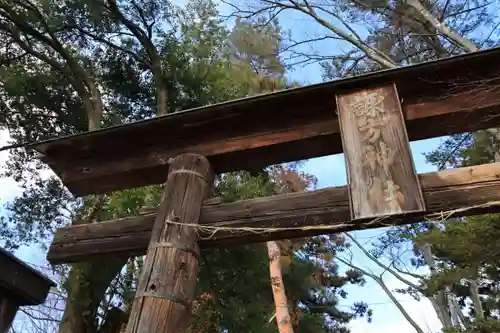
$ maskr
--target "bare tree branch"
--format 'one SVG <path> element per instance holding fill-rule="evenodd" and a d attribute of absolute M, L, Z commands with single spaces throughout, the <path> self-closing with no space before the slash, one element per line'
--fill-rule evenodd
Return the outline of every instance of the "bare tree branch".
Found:
<path fill-rule="evenodd" d="M 131 50 L 125 48 L 112 42 L 108 39 L 98 35 L 90 32 L 90 31 L 84 29 L 77 25 L 73 27 L 78 30 L 80 32 L 95 40 L 100 42 L 114 49 L 118 50 L 127 54 L 134 58 L 134 59 L 140 63 L 142 63 L 149 67 L 151 67 L 151 63 L 146 59 L 139 57 L 137 53 Z"/>
<path fill-rule="evenodd" d="M 407 3 L 417 10 L 435 29 L 450 39 L 458 44 L 468 52 L 475 52 L 480 49 L 471 41 L 459 35 L 455 32 L 448 28 L 445 24 L 441 22 L 431 13 L 425 8 L 419 0 L 407 0 Z"/>
<path fill-rule="evenodd" d="M 264 2 L 273 4 L 279 7 L 298 10 L 312 18 L 321 25 L 362 51 L 371 59 L 377 62 L 387 68 L 394 68 L 398 67 L 389 57 L 379 50 L 371 47 L 359 39 L 338 28 L 318 15 L 313 7 L 306 1 L 304 6 L 293 0 L 288 0 L 292 5 L 279 2 L 275 2 L 274 0 L 263 0 Z"/>
<path fill-rule="evenodd" d="M 386 271 L 390 273 L 399 280 L 404 283 L 413 288 L 417 290 L 422 291 L 421 287 L 406 279 L 401 276 L 398 272 L 394 270 L 390 267 L 384 264 L 374 256 L 365 249 L 353 236 L 348 233 L 345 233 L 345 236 L 349 238 L 366 256 L 380 267 L 384 269 Z"/>
<path fill-rule="evenodd" d="M 373 279 L 382 289 L 398 309 L 412 327 L 419 333 L 424 333 L 424 332 L 417 323 L 413 320 L 409 314 L 402 305 L 401 303 L 387 287 L 382 278 L 382 276 L 377 276 L 372 273 L 370 273 L 363 269 L 340 257 L 336 257 L 337 260 L 355 270 L 359 271 Z"/>

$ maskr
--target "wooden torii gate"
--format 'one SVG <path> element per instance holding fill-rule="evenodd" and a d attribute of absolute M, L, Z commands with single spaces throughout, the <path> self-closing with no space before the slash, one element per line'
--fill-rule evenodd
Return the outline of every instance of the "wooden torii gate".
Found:
<path fill-rule="evenodd" d="M 444 211 L 454 211 L 448 216 L 481 214 L 500 211 L 500 164 L 496 163 L 425 174 L 416 175 L 408 141 L 500 126 L 500 50 L 499 48 L 399 69 L 391 70 L 209 106 L 134 123 L 42 142 L 32 145 L 73 194 L 80 196 L 166 182 L 164 199 L 157 211 L 133 217 L 96 224 L 78 225 L 58 229 L 47 257 L 53 264 L 81 261 L 105 254 L 147 255 L 127 329 L 128 333 L 180 332 L 189 324 L 189 308 L 194 296 L 199 247 L 225 246 L 307 236 L 414 222 Z M 208 198 L 212 188 L 213 174 L 244 169 L 249 170 L 273 164 L 333 154 L 345 152 L 349 186 L 228 203 Z M 195 227 L 199 224 L 199 233 L 210 233 L 212 237 L 199 239 Z M 248 227 L 268 230 L 260 233 L 248 232 Z"/>

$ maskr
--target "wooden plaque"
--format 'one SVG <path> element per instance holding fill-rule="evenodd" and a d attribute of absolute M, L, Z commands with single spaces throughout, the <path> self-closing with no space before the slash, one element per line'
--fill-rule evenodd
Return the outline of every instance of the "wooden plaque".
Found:
<path fill-rule="evenodd" d="M 336 95 L 338 113 L 347 168 L 351 214 L 352 219 L 361 219 L 414 212 L 425 211 L 425 205 L 419 181 L 415 171 L 400 102 L 395 84 L 376 88 L 362 90 L 351 93 Z"/>

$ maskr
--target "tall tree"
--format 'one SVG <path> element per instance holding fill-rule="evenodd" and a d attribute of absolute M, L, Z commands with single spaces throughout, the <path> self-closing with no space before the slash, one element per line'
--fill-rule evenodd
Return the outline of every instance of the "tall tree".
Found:
<path fill-rule="evenodd" d="M 264 27 L 248 22 L 237 20 L 229 40 L 233 66 L 239 69 L 241 83 L 245 85 L 249 95 L 259 94 L 284 88 L 286 84 L 284 80 L 284 67 L 279 58 L 280 50 L 279 51 L 281 35 L 279 28 L 275 22 Z M 280 333 L 293 333 L 294 331 L 290 314 L 289 305 L 286 295 L 286 288 L 283 281 L 283 275 L 281 263 L 282 258 L 279 244 L 275 240 L 266 242 L 269 260 L 270 278 L 275 306 L 275 315 Z M 268 174 L 263 173 L 266 179 L 270 179 Z M 282 188 L 287 191 L 287 187 Z"/>
<path fill-rule="evenodd" d="M 460 308 L 465 308 L 468 299 L 470 304 L 469 317 L 474 318 L 479 322 L 485 319 L 499 320 L 496 313 L 500 307 L 498 292 L 500 285 L 499 277 L 497 273 L 498 260 L 497 251 L 491 248 L 488 239 L 492 240 L 498 232 L 497 223 L 500 217 L 497 213 L 488 215 L 441 221 L 439 228 L 433 227 L 429 228 L 416 239 L 417 243 L 431 243 L 435 249 L 434 258 L 440 268 L 428 282 L 432 290 L 447 288 L 453 291 L 458 297 Z M 456 167 L 486 163 L 497 162 L 499 152 L 496 139 L 485 131 L 458 136 L 454 136 L 446 140 L 442 146 L 427 155 L 427 160 L 442 168 L 446 166 Z"/>
<path fill-rule="evenodd" d="M 26 0 L 12 3 L 4 1 L 0 3 L 1 32 L 5 35 L 7 45 L 22 52 L 21 58 L 27 55 L 38 63 L 45 65 L 62 77 L 73 89 L 77 94 L 85 112 L 87 127 L 90 131 L 100 129 L 104 110 L 104 105 L 99 87 L 95 78 L 97 70 L 95 62 L 83 52 L 67 46 L 74 41 L 68 30 L 64 28 L 64 17 L 58 15 L 56 4 L 51 2 L 37 3 Z M 60 328 L 62 332 L 91 332 L 95 331 L 93 315 L 96 311 L 106 289 L 118 271 L 125 263 L 124 259 L 114 258 L 105 263 L 103 269 L 102 263 L 96 265 L 91 263 L 74 265 L 69 277 L 69 296 L 66 303 L 66 308 Z M 90 223 L 100 220 L 100 211 L 105 197 L 96 197 L 87 199 L 82 207 L 81 220 Z M 12 108 L 12 99 L 11 106 L 6 106 L 6 110 L 19 109 L 15 104 Z M 44 192 L 42 181 L 37 188 L 39 192 Z M 51 186 L 57 186 L 55 180 Z M 22 173 L 23 170 L 15 170 Z"/>
<path fill-rule="evenodd" d="M 271 264 L 271 268 L 279 268 L 271 271 L 272 275 L 271 282 L 277 281 L 273 277 L 280 276 L 280 287 L 291 285 L 286 289 L 290 295 L 285 306 L 293 312 L 283 316 L 291 316 L 291 325 L 295 331 L 307 331 L 316 327 L 331 330 L 341 327 L 346 322 L 358 314 L 362 316 L 364 308 L 360 306 L 356 307 L 356 312 L 351 313 L 339 311 L 333 308 L 336 303 L 335 291 L 315 301 L 307 295 L 317 288 L 329 288 L 324 283 L 338 278 L 336 285 L 339 293 L 344 284 L 350 282 L 357 283 L 361 281 L 339 277 L 334 271 L 329 279 L 319 280 L 317 284 L 308 282 L 311 274 L 318 276 L 325 276 L 330 273 L 321 266 L 311 265 L 309 258 L 305 260 L 297 260 L 296 251 L 305 245 L 304 239 L 296 242 L 273 242 L 267 244 L 268 251 L 278 249 L 280 253 L 279 258 L 273 258 L 278 265 Z M 279 27 L 275 22 L 263 29 L 258 24 L 242 21 L 237 21 L 230 35 L 228 49 L 234 75 L 231 76 L 238 82 L 236 86 L 241 87 L 241 94 L 250 95 L 279 89 L 290 85 L 284 75 L 284 67 L 280 62 L 279 54 L 281 37 Z M 305 189 L 314 180 L 310 177 L 298 173 L 292 168 L 280 166 L 275 166 L 269 169 L 254 173 L 237 173 L 225 176 L 224 180 L 228 181 L 227 185 L 238 186 L 245 196 L 234 194 L 235 199 L 273 194 L 285 191 Z M 255 321 L 254 328 L 260 331 L 266 329 L 275 330 L 263 325 L 264 321 Z M 244 313 L 252 312 L 253 304 L 261 308 L 262 300 L 258 303 L 247 303 Z M 264 302 L 268 303 L 272 300 L 269 293 L 270 289 L 268 284 L 263 295 Z M 248 248 L 263 254 L 262 247 L 253 246 Z M 300 304 L 306 303 L 306 311 L 300 314 Z M 325 315 L 329 318 L 330 326 L 323 320 Z M 283 309 L 276 309 L 276 319 L 280 322 L 278 311 Z M 231 200 L 233 196 L 225 194 L 226 200 Z M 319 256 L 317 252 L 312 251 L 310 256 Z M 280 292 L 280 300 L 284 296 L 284 292 Z M 211 299 L 219 299 L 214 295 Z M 263 263 L 266 257 L 261 257 Z M 293 280 L 289 281 L 293 273 Z M 228 257 L 233 256 L 228 253 Z"/>
<path fill-rule="evenodd" d="M 8 67 L 3 70 L 9 79 L 2 90 L 2 125 L 10 129 L 13 139 L 19 143 L 34 141 L 52 136 L 97 129 L 101 124 L 101 117 L 105 116 L 108 124 L 136 119 L 155 114 L 155 107 L 149 103 L 154 95 L 156 85 L 143 76 L 143 70 L 132 54 L 123 47 L 118 49 L 105 44 L 99 44 L 92 38 L 73 33 L 76 27 L 75 17 L 79 18 L 78 24 L 99 24 L 99 29 L 108 29 L 109 22 L 102 14 L 97 21 L 90 10 L 83 11 L 87 16 L 74 16 L 75 8 L 69 6 L 62 10 L 55 2 L 34 3 L 19 1 L 13 7 L 5 1 L 1 8 L 2 30 L 7 52 L 3 57 Z M 15 177 L 24 188 L 24 194 L 9 205 L 10 217 L 7 226 L 18 225 L 21 233 L 14 233 L 20 243 L 35 240 L 37 230 L 49 235 L 54 228 L 70 221 L 87 223 L 137 213 L 141 205 L 150 205 L 153 198 L 149 192 L 156 190 L 142 189 L 139 195 L 129 192 L 82 199 L 72 198 L 55 177 L 48 181 L 39 177 L 36 168 L 42 167 L 36 162 L 33 168 L 33 153 L 19 149 L 12 153 L 6 175 Z M 105 293 L 111 282 L 126 262 L 126 258 L 110 258 L 109 262 L 75 264 L 64 284 L 68 293 L 65 310 L 60 327 L 60 332 L 94 332 L 103 324 L 100 318 Z M 162 59 L 174 68 L 183 62 L 188 63 L 192 55 L 177 47 L 171 54 L 172 58 Z M 163 43 L 182 47 L 181 42 L 166 36 Z M 187 71 L 181 80 L 198 81 Z M 10 238 L 7 246 L 17 246 L 15 239 Z M 179 93 L 181 89 L 177 89 L 177 99 L 171 103 L 175 106 L 180 99 Z M 5 236 L 13 235 L 12 229 L 7 229 Z M 131 207 L 130 193 L 136 201 Z M 33 174 L 38 176 L 34 181 L 28 181 Z M 124 108 L 124 101 L 134 103 Z M 104 99 L 112 101 L 105 107 Z M 69 47 L 76 42 L 79 48 Z M 102 92 L 106 93 L 106 98 L 101 98 Z M 29 66 L 35 64 L 35 71 Z M 87 128 L 85 116 L 89 119 Z M 200 92 L 205 86 L 199 85 Z"/>

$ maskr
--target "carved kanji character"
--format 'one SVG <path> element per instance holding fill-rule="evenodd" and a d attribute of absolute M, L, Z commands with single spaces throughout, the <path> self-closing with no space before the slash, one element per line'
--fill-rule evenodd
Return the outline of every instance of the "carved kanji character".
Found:
<path fill-rule="evenodd" d="M 386 183 L 386 189 L 384 190 L 385 196 L 385 201 L 389 204 L 391 211 L 400 211 L 401 207 L 404 203 L 405 202 L 405 198 L 403 194 L 399 190 L 400 187 L 393 182 L 392 180 L 388 180 Z"/>
<path fill-rule="evenodd" d="M 372 208 L 377 209 L 380 204 L 383 203 L 384 197 L 383 181 L 378 177 L 373 177 L 371 180 L 371 184 L 370 188 L 368 192 L 368 198 L 369 202 L 372 207 Z"/>
<path fill-rule="evenodd" d="M 358 116 L 356 120 L 357 126 L 360 131 L 364 131 L 364 129 L 368 124 L 367 117 L 362 115 L 360 116 Z"/>
<path fill-rule="evenodd" d="M 385 110 L 383 102 L 384 100 L 384 96 L 380 95 L 376 92 L 373 92 L 366 95 L 366 114 L 371 117 L 373 118 L 377 118 L 380 114 L 385 113 Z"/>
<path fill-rule="evenodd" d="M 387 146 L 387 145 L 384 141 L 380 141 L 379 146 L 380 146 L 380 150 L 377 154 L 377 161 L 379 164 L 383 169 L 387 177 L 391 176 L 390 175 L 390 168 L 394 162 L 396 151 L 393 149 Z"/>
<path fill-rule="evenodd" d="M 353 96 L 353 99 L 349 105 L 349 107 L 357 117 L 361 117 L 365 115 L 366 111 L 366 98 L 363 96 L 358 94 Z"/>
<path fill-rule="evenodd" d="M 370 143 L 374 143 L 380 138 L 381 134 L 381 130 L 389 121 L 388 117 L 384 116 L 378 119 L 369 118 L 365 120 L 364 126 L 359 126 L 358 122 L 358 129 L 363 132 L 365 132 L 362 141 L 367 141 Z"/>
<path fill-rule="evenodd" d="M 365 147 L 364 145 L 363 164 L 364 166 L 368 166 L 372 172 L 375 172 L 377 165 L 377 153 L 374 146 L 370 145 L 366 145 Z"/>
<path fill-rule="evenodd" d="M 376 118 L 381 114 L 386 112 L 383 104 L 384 96 L 380 95 L 376 92 L 371 92 L 371 93 L 355 95 L 352 101 L 349 106 L 353 111 L 356 116 L 366 116 Z"/>

